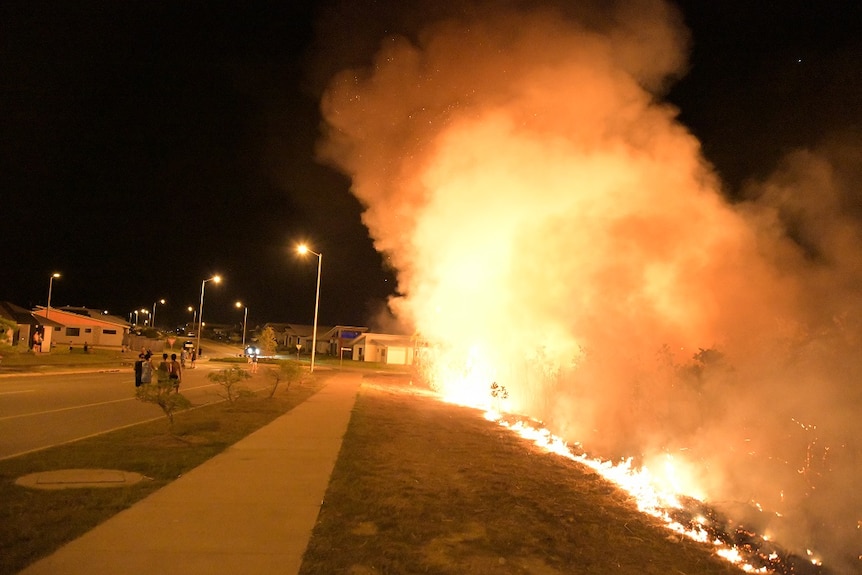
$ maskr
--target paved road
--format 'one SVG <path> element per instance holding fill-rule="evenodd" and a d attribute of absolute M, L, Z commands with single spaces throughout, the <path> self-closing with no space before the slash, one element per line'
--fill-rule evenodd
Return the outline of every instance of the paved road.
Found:
<path fill-rule="evenodd" d="M 0 377 L 0 459 L 78 439 L 120 427 L 164 417 L 158 406 L 137 401 L 134 396 L 134 376 L 131 370 L 109 373 L 88 373 Z M 224 363 L 201 361 L 196 369 L 185 370 L 181 391 L 196 405 L 219 401 L 219 387 L 206 378 L 206 374 L 228 366 Z M 265 374 L 260 373 L 249 382 L 251 387 L 265 387 L 268 382 Z"/>

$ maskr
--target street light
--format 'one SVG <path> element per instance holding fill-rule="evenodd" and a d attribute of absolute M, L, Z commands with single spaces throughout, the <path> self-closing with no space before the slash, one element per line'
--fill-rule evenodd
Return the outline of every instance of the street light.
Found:
<path fill-rule="evenodd" d="M 167 301 L 164 299 L 160 299 L 153 303 L 151 318 L 151 326 L 155 328 L 155 323 L 156 303 L 160 303 L 164 305 Z"/>
<path fill-rule="evenodd" d="M 188 306 L 187 310 L 190 312 L 193 312 L 193 317 L 192 326 L 196 325 L 197 311 L 193 306 Z"/>
<path fill-rule="evenodd" d="M 56 278 L 60 278 L 62 274 L 54 272 L 49 279 L 49 287 L 47 304 L 45 317 L 48 319 L 51 306 L 51 302 L 53 281 Z"/>
<path fill-rule="evenodd" d="M 197 355 L 200 356 L 200 346 L 202 327 L 203 325 L 202 318 L 205 286 L 207 282 L 212 281 L 220 284 L 221 278 L 218 274 L 208 279 L 202 281 L 200 301 L 198 312 L 198 328 L 196 348 Z"/>
<path fill-rule="evenodd" d="M 243 331 L 242 342 L 243 350 L 245 350 L 246 334 L 247 321 L 248 311 L 248 307 L 243 305 L 239 300 L 235 304 L 236 307 L 239 308 L 245 307 L 243 325 Z"/>
<path fill-rule="evenodd" d="M 298 253 L 302 255 L 310 253 L 318 257 L 318 269 L 314 316 L 313 333 L 313 337 L 311 355 L 310 372 L 314 372 L 314 364 L 316 349 L 316 342 L 319 302 L 322 265 L 322 254 L 311 250 L 304 244 L 300 244 L 297 249 Z"/>
<path fill-rule="evenodd" d="M 146 314 L 149 316 L 151 311 L 145 308 L 143 308 L 140 310 L 141 314 Z M 145 325 L 147 325 L 146 319 L 145 321 Z"/>

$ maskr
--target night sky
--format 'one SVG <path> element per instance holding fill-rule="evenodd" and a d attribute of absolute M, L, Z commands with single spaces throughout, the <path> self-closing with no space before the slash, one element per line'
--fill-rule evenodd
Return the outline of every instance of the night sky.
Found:
<path fill-rule="evenodd" d="M 149 2 L 52 2 L 13 0 L 0 5 L 0 183 L 0 298 L 27 307 L 46 304 L 50 273 L 64 274 L 54 284 L 52 304 L 102 308 L 122 317 L 163 297 L 169 302 L 157 310 L 158 324 L 190 321 L 187 306 L 198 306 L 201 281 L 219 272 L 224 278 L 222 285 L 206 284 L 206 319 L 215 322 L 240 322 L 235 300 L 248 304 L 251 326 L 265 321 L 311 323 L 318 261 L 295 256 L 295 244 L 304 240 L 323 256 L 320 323 L 368 325 L 396 286 L 360 220 L 361 206 L 349 192 L 346 177 L 314 161 L 320 120 L 317 103 L 329 76 L 343 67 L 366 62 L 384 34 L 415 31 L 416 23 L 433 14 L 383 2 Z M 862 124 L 862 2 L 692 1 L 678 2 L 691 33 L 690 71 L 665 96 L 680 109 L 680 119 L 702 141 L 704 153 L 725 182 L 727 197 L 735 199 L 747 178 L 764 176 L 787 151 L 837 137 L 852 137 Z"/>

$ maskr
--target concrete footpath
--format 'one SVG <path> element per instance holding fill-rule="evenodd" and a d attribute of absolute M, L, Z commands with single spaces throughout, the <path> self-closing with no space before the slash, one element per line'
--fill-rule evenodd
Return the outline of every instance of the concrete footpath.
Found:
<path fill-rule="evenodd" d="M 155 493 L 21 572 L 28 575 L 70 575 L 117 574 L 134 575 L 293 574 L 297 574 L 346 431 L 362 377 L 359 373 L 341 372 L 333 374 L 324 388 L 296 408 Z"/>

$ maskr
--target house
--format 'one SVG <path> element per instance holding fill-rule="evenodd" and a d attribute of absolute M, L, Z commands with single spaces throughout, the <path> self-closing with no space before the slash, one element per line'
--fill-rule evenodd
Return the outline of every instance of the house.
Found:
<path fill-rule="evenodd" d="M 364 332 L 349 344 L 353 348 L 352 359 L 358 361 L 376 362 L 393 365 L 412 365 L 414 361 L 416 342 L 414 337 L 402 335 Z"/>
<path fill-rule="evenodd" d="M 32 348 L 34 334 L 39 333 L 42 341 L 42 348 L 46 351 L 50 350 L 52 336 L 56 328 L 63 326 L 53 320 L 37 316 L 31 311 L 10 302 L 0 302 L 0 317 L 16 327 L 10 329 L 6 340 L 11 345 L 17 345 L 23 348 Z"/>
<path fill-rule="evenodd" d="M 57 324 L 53 328 L 52 341 L 53 345 L 77 345 L 81 346 L 85 343 L 91 346 L 101 346 L 120 347 L 127 341 L 130 324 L 121 318 L 109 315 L 97 310 L 72 307 L 56 308 L 52 307 L 48 315 L 49 319 Z M 46 313 L 46 309 L 40 306 L 32 313 L 44 320 Z"/>
<path fill-rule="evenodd" d="M 262 329 L 272 328 L 276 336 L 277 344 L 291 353 L 297 351 L 297 345 L 301 346 L 300 350 L 310 351 L 313 332 L 313 326 L 309 325 L 286 323 L 266 323 Z"/>
<path fill-rule="evenodd" d="M 339 357 L 342 349 L 351 347 L 353 341 L 361 335 L 369 330 L 367 327 L 336 325 L 322 332 L 320 326 L 318 328 L 317 341 L 318 343 L 317 352 Z"/>
<path fill-rule="evenodd" d="M 348 347 L 351 341 L 369 329 L 365 327 L 337 325 L 333 326 L 324 326 L 318 325 L 316 337 L 317 346 L 316 353 L 338 356 L 342 347 Z M 278 345 L 292 353 L 297 351 L 297 346 L 301 346 L 300 351 L 310 353 L 311 348 L 314 337 L 314 325 L 283 323 L 266 323 L 264 328 L 271 327 L 275 332 Z"/>

